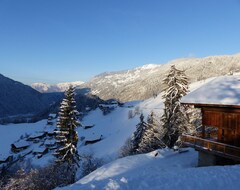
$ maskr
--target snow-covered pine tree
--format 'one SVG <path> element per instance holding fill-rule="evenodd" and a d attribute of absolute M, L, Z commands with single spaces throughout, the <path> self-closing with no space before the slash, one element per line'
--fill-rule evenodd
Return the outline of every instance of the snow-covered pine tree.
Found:
<path fill-rule="evenodd" d="M 172 148 L 175 144 L 182 132 L 186 131 L 188 126 L 188 123 L 185 110 L 183 108 L 180 103 L 180 99 L 187 94 L 188 90 L 188 79 L 184 72 L 175 68 L 175 65 L 172 65 L 170 71 L 167 75 L 165 79 L 163 81 L 164 86 L 165 84 L 164 94 L 163 96 L 165 108 L 164 107 L 164 112 L 161 119 L 163 125 L 164 133 L 163 142 L 170 148 Z"/>
<path fill-rule="evenodd" d="M 150 115 L 148 116 L 147 123 L 146 127 L 145 127 L 143 132 L 143 136 L 140 143 L 139 142 L 138 152 L 141 153 L 145 153 L 161 148 L 165 147 L 165 146 L 161 139 L 162 139 L 162 132 L 161 128 L 160 123 L 157 119 L 155 113 L 152 111 Z"/>
<path fill-rule="evenodd" d="M 59 163 L 64 163 L 66 164 L 68 169 L 71 170 L 72 174 L 72 183 L 73 181 L 74 183 L 75 179 L 76 170 L 79 165 L 80 157 L 77 150 L 78 136 L 76 129 L 80 124 L 77 118 L 78 112 L 76 109 L 75 94 L 74 92 L 75 90 L 71 85 L 68 90 L 65 93 L 65 97 L 61 103 L 60 108 L 57 125 L 58 131 L 57 130 L 56 140 L 59 145 L 59 146 L 54 155 L 55 155 L 57 159 L 56 162 Z"/>
<path fill-rule="evenodd" d="M 131 154 L 134 154 L 138 152 L 139 145 L 142 140 L 143 135 L 145 130 L 147 126 L 147 124 L 144 120 L 144 117 L 142 113 L 140 116 L 140 121 L 137 125 L 136 127 L 136 131 L 134 132 L 131 140 L 132 148 L 133 149 Z"/>

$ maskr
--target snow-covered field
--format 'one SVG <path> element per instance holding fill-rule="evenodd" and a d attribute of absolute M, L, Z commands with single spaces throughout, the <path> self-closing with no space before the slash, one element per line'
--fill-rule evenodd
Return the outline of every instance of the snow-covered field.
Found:
<path fill-rule="evenodd" d="M 83 118 L 82 125 L 95 125 L 91 128 L 87 129 L 80 127 L 78 129 L 79 139 L 78 149 L 80 154 L 93 153 L 95 157 L 102 158 L 107 164 L 81 179 L 76 183 L 63 189 L 104 189 L 108 190 L 127 189 L 185 189 L 193 189 L 197 190 L 208 189 L 223 189 L 231 190 L 240 188 L 240 166 L 209 167 L 203 168 L 197 168 L 197 152 L 191 149 L 184 153 L 180 153 L 165 149 L 156 151 L 146 154 L 138 155 L 117 159 L 120 149 L 124 143 L 133 133 L 139 120 L 140 113 L 144 113 L 145 117 L 153 110 L 160 117 L 163 107 L 162 94 L 158 96 L 144 101 L 135 101 L 126 103 L 123 107 L 117 107 L 110 113 L 105 116 L 99 108 L 90 112 Z M 37 131 L 42 131 L 46 126 L 47 121 L 43 120 L 33 124 L 18 124 L 0 125 L 0 155 L 4 155 L 9 154 L 11 144 L 19 139 L 20 136 L 26 134 L 33 134 Z M 52 154 L 48 154 L 40 158 L 30 157 L 35 165 L 43 165 L 53 158 Z M 190 91 L 194 91 L 214 78 L 204 80 L 190 85 Z M 91 139 L 98 138 L 102 136 L 102 140 L 94 144 L 83 145 L 85 141 Z M 133 113 L 133 118 L 129 118 L 129 113 L 130 109 Z"/>
<path fill-rule="evenodd" d="M 148 189 L 155 190 L 170 190 L 174 189 L 181 190 L 218 190 L 222 189 L 229 190 L 238 190 L 240 186 L 240 182 L 239 178 L 240 174 L 240 166 L 230 166 L 202 167 L 200 168 L 196 167 L 197 163 L 197 153 L 192 149 L 186 149 L 189 151 L 183 153 L 173 152 L 172 150 L 164 149 L 145 154 L 131 156 L 119 159 L 101 167 L 72 185 L 62 188 L 64 190 L 90 190 L 94 189 L 99 190 L 144 190 Z M 155 156 L 157 152 L 159 154 Z"/>
<path fill-rule="evenodd" d="M 157 115 L 161 116 L 163 107 L 162 93 L 155 98 L 151 98 L 147 100 L 143 101 L 137 101 L 127 102 L 123 107 L 119 107 L 115 108 L 112 112 L 104 116 L 102 112 L 99 108 L 90 112 L 87 116 L 85 116 L 82 122 L 83 125 L 94 125 L 94 127 L 89 129 L 78 128 L 79 139 L 83 139 L 78 145 L 79 153 L 93 153 L 95 157 L 102 158 L 107 162 L 109 162 L 117 158 L 119 154 L 119 150 L 123 145 L 127 138 L 131 137 L 132 133 L 135 131 L 137 123 L 139 122 L 140 113 L 143 113 L 145 115 L 145 119 L 151 111 L 154 111 Z M 8 156 L 11 151 L 11 144 L 19 140 L 20 136 L 24 136 L 26 134 L 33 134 L 39 131 L 43 131 L 47 124 L 47 120 L 43 120 L 36 123 L 28 124 L 29 123 L 19 124 L 0 125 L 0 132 L 1 136 L 0 141 L 0 157 Z M 48 163 L 46 162 L 54 157 L 50 154 L 48 154 L 39 159 L 34 157 L 30 157 L 35 165 L 42 165 Z M 190 90 L 192 91 L 198 88 L 207 82 L 213 79 L 207 79 L 207 80 L 194 83 L 190 85 Z M 102 134 L 102 140 L 99 142 L 94 144 L 84 145 L 85 140 L 99 138 Z M 129 118 L 129 111 L 133 111 L 133 118 Z M 30 148 L 38 148 L 35 145 Z M 55 127 L 56 123 L 55 121 L 53 127 Z"/>

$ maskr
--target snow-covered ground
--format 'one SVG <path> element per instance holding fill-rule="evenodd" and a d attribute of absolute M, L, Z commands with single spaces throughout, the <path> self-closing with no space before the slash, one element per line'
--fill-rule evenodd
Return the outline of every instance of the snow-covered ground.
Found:
<path fill-rule="evenodd" d="M 151 111 L 154 111 L 157 115 L 161 116 L 163 107 L 162 93 L 155 98 L 151 98 L 147 100 L 143 101 L 137 101 L 127 102 L 123 107 L 119 107 L 115 108 L 112 112 L 104 116 L 102 112 L 99 108 L 90 112 L 87 116 L 85 116 L 82 122 L 83 125 L 94 125 L 94 127 L 89 129 L 78 128 L 79 139 L 83 139 L 79 142 L 78 147 L 79 153 L 93 153 L 95 157 L 102 158 L 107 162 L 109 162 L 117 158 L 119 153 L 119 150 L 136 129 L 136 126 L 139 121 L 140 112 L 145 115 L 145 119 Z M 1 136 L 0 141 L 0 156 L 4 157 L 8 155 L 11 151 L 11 144 L 19 140 L 20 136 L 24 136 L 26 134 L 33 134 L 39 131 L 47 130 L 45 128 L 48 120 L 43 120 L 36 123 L 13 124 L 5 125 L 0 125 L 0 132 Z M 42 165 L 47 163 L 47 161 L 53 159 L 51 152 L 49 154 L 45 155 L 41 158 L 34 158 L 27 156 L 32 159 L 33 163 L 37 165 Z M 207 80 L 194 83 L 190 86 L 190 90 L 192 91 L 198 88 L 207 82 L 213 79 L 207 79 Z M 84 145 L 85 140 L 99 138 L 102 134 L 102 140 L 94 144 Z M 133 112 L 133 118 L 129 118 L 129 111 Z M 37 148 L 38 144 L 34 144 L 29 148 Z M 54 126 L 56 123 L 54 121 Z"/>
<path fill-rule="evenodd" d="M 28 123 L 16 124 L 0 125 L 0 132 L 1 136 L 0 141 L 0 155 L 5 155 L 9 154 L 11 144 L 18 140 L 23 134 L 23 136 L 26 134 L 33 134 L 37 131 L 42 131 L 45 126 L 47 122 L 47 120 L 43 120 L 36 123 Z"/>
<path fill-rule="evenodd" d="M 94 189 L 99 190 L 144 190 L 148 189 L 155 190 L 170 190 L 174 189 L 181 190 L 202 190 L 206 189 L 217 190 L 223 189 L 228 190 L 238 190 L 240 186 L 240 182 L 239 178 L 240 174 L 240 165 L 233 166 L 209 167 L 196 167 L 197 163 L 197 153 L 192 149 L 186 149 L 189 151 L 182 153 L 174 152 L 171 150 L 165 149 L 163 150 L 154 151 L 150 153 L 131 156 L 119 159 L 101 167 L 72 185 L 60 189 L 63 190 L 90 190 Z M 154 155 L 158 152 L 157 156 Z"/>
<path fill-rule="evenodd" d="M 94 125 L 90 129 L 78 128 L 79 139 L 78 149 L 80 154 L 93 153 L 95 157 L 101 158 L 108 163 L 77 182 L 77 183 L 62 189 L 85 189 L 102 189 L 111 190 L 124 189 L 128 190 L 139 189 L 137 190 L 146 189 L 193 189 L 197 190 L 208 189 L 216 189 L 236 190 L 240 188 L 240 166 L 203 167 L 201 168 L 196 167 L 197 163 L 197 152 L 192 149 L 188 149 L 188 151 L 181 154 L 167 149 L 155 151 L 147 154 L 138 155 L 117 159 L 119 150 L 123 145 L 127 138 L 131 137 L 139 120 L 140 113 L 144 113 L 145 117 L 153 111 L 160 116 L 162 112 L 163 106 L 162 94 L 158 96 L 144 101 L 135 101 L 126 103 L 123 107 L 117 107 L 107 115 L 103 115 L 103 112 L 98 108 L 88 113 L 84 118 L 82 122 L 83 125 Z M 47 121 L 43 120 L 34 124 L 18 124 L 0 125 L 0 154 L 8 154 L 10 151 L 10 145 L 14 142 L 18 140 L 20 136 L 26 133 L 33 134 L 37 131 L 42 131 L 46 126 Z M 31 159 L 35 165 L 44 165 L 54 157 L 50 153 L 38 159 L 30 155 L 27 157 Z M 195 83 L 190 86 L 190 91 L 192 92 L 213 79 L 213 78 Z M 94 144 L 85 145 L 84 141 L 102 137 L 102 140 Z M 129 119 L 129 111 L 133 112 L 133 117 Z"/>

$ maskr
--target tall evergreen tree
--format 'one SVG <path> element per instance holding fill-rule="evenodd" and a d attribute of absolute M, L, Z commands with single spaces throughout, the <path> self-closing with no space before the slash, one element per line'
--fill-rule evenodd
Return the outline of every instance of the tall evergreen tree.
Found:
<path fill-rule="evenodd" d="M 165 86 L 164 93 L 163 97 L 165 106 L 163 115 L 161 119 L 163 125 L 164 133 L 165 133 L 163 139 L 164 143 L 170 148 L 172 148 L 175 144 L 182 132 L 183 132 L 187 130 L 188 123 L 185 110 L 184 109 L 181 105 L 180 103 L 180 99 L 187 94 L 188 90 L 188 79 L 184 72 L 180 70 L 176 69 L 174 65 L 172 65 L 170 71 L 167 75 L 165 79 L 164 78 L 163 83 Z"/>
<path fill-rule="evenodd" d="M 143 135 L 145 130 L 147 126 L 147 124 L 144 120 L 144 117 L 142 113 L 140 116 L 140 121 L 137 125 L 136 127 L 136 131 L 134 132 L 131 140 L 132 148 L 133 149 L 132 152 L 133 154 L 138 152 L 140 142 L 142 141 Z"/>
<path fill-rule="evenodd" d="M 58 131 L 57 130 L 56 140 L 59 144 L 59 148 L 56 150 L 55 155 L 57 158 L 56 162 L 61 163 L 65 163 L 67 166 L 70 171 L 71 169 L 72 175 L 72 183 L 73 181 L 74 183 L 75 179 L 76 170 L 79 165 L 80 158 L 77 150 L 78 136 L 76 129 L 80 124 L 77 118 L 78 112 L 76 109 L 75 94 L 74 92 L 75 90 L 71 85 L 68 90 L 65 93 L 65 97 L 61 103 L 60 108 L 57 125 Z"/>
<path fill-rule="evenodd" d="M 165 147 L 165 146 L 161 139 L 162 135 L 162 129 L 161 131 L 159 120 L 158 122 L 155 113 L 152 111 L 150 115 L 148 116 L 147 123 L 146 127 L 145 127 L 143 132 L 143 136 L 140 143 L 139 142 L 138 152 L 142 153 L 146 153 L 157 149 Z"/>

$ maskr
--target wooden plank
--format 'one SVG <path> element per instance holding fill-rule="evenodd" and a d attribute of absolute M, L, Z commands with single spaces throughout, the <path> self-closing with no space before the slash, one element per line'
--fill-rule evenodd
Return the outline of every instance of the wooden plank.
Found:
<path fill-rule="evenodd" d="M 183 144 L 194 148 L 198 150 L 205 151 L 206 151 L 212 154 L 217 154 L 224 157 L 240 161 L 240 147 L 238 147 L 222 143 L 212 141 L 193 136 L 188 135 L 184 135 L 182 136 Z"/>

